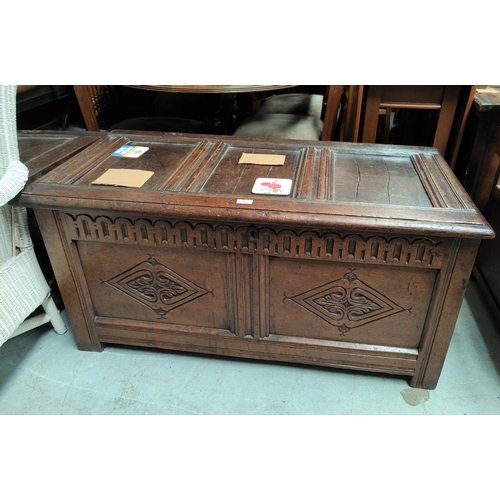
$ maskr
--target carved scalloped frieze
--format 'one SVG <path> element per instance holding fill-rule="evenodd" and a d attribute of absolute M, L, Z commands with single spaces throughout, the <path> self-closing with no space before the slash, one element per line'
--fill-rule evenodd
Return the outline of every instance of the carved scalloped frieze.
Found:
<path fill-rule="evenodd" d="M 105 216 L 92 217 L 88 215 L 76 215 L 66 214 L 66 223 L 71 239 L 78 240 L 104 242 L 173 248 L 183 248 L 265 255 L 270 256 L 346 262 L 400 265 L 411 267 L 441 268 L 445 249 L 445 241 L 420 237 L 415 239 L 402 237 L 367 236 L 329 232 L 282 230 L 270 228 L 249 228 L 248 226 L 212 225 L 205 223 L 190 223 L 183 221 L 172 222 L 164 220 L 131 219 L 119 217 L 115 219 Z"/>

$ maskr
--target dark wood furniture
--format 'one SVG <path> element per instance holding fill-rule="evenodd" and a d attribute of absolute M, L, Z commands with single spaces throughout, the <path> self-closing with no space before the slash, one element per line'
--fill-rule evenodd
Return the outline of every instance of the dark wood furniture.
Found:
<path fill-rule="evenodd" d="M 500 88 L 492 89 L 497 91 L 493 93 L 483 93 L 485 89 L 479 89 L 475 96 L 473 108 L 475 123 L 472 148 L 467 166 L 463 183 L 477 206 L 486 216 L 489 211 L 489 204 L 499 178 L 500 156 Z"/>
<path fill-rule="evenodd" d="M 457 85 L 372 85 L 368 86 L 348 86 L 346 93 L 347 97 L 343 113 L 341 125 L 342 129 L 341 138 L 346 141 L 369 143 L 377 143 L 377 133 L 381 109 L 385 111 L 384 130 L 382 142 L 388 143 L 389 128 L 391 111 L 395 109 L 402 110 L 420 110 L 435 111 L 437 115 L 436 123 L 430 127 L 429 142 L 424 144 L 436 147 L 445 158 L 453 171 L 465 128 L 465 124 L 471 108 L 475 93 L 475 86 Z M 405 144 L 421 145 L 423 143 L 409 140 Z"/>
<path fill-rule="evenodd" d="M 480 247 L 476 262 L 474 268 L 474 275 L 485 298 L 492 313 L 500 325 L 500 237 L 494 238 L 496 239 L 483 241 Z M 490 212 L 488 220 L 498 235 L 500 232 L 500 186 L 498 185 L 494 188 L 491 201 Z"/>
<path fill-rule="evenodd" d="M 439 117 L 432 146 L 438 149 L 443 156 L 445 153 L 459 96 L 460 86 L 454 86 L 379 85 L 365 86 L 366 92 L 366 103 L 363 118 L 364 122 L 361 137 L 362 143 L 375 143 L 376 137 L 380 108 L 389 109 L 426 109 L 439 111 Z"/>
<path fill-rule="evenodd" d="M 74 89 L 84 121 L 87 131 L 100 131 L 105 121 L 107 112 L 110 105 L 109 99 L 110 95 L 111 87 L 110 85 L 74 85 Z"/>
<path fill-rule="evenodd" d="M 498 182 L 500 169 L 500 94 L 482 94 L 478 95 L 476 110 L 479 112 L 480 119 L 471 161 L 479 163 L 475 177 L 473 194 L 482 207 L 490 223 L 498 234 L 500 230 L 500 185 L 496 185 L 491 189 L 492 182 Z M 494 240 L 482 242 L 474 270 L 474 274 L 487 301 L 493 314 L 500 322 L 500 240 L 497 236 Z"/>
<path fill-rule="evenodd" d="M 17 85 L 16 112 L 17 129 L 28 130 L 41 129 L 50 130 L 66 128 L 68 123 L 74 121 L 80 121 L 81 118 L 78 103 L 72 86 L 66 85 Z"/>
<path fill-rule="evenodd" d="M 334 139 L 334 134 L 336 130 L 338 119 L 338 114 L 345 88 L 345 85 L 328 85 L 326 88 L 324 100 L 324 111 L 322 116 L 323 124 L 324 122 L 321 138 L 322 141 L 330 141 Z"/>
<path fill-rule="evenodd" d="M 361 110 L 362 108 L 364 85 L 349 85 L 345 87 L 342 105 L 342 109 L 339 119 L 340 141 L 345 142 L 358 142 L 361 119 Z"/>
<path fill-rule="evenodd" d="M 436 387 L 481 238 L 491 238 L 493 233 L 436 149 L 428 148 L 349 144 L 313 141 L 242 140 L 231 137 L 149 133 L 115 132 L 27 186 L 17 202 L 35 210 L 59 284 L 79 349 L 101 351 L 106 344 L 122 344 L 300 363 L 409 376 L 411 386 L 431 389 Z M 109 169 L 146 170 L 154 173 L 141 188 L 129 188 L 91 184 Z M 252 194 L 253 181 L 260 177 L 293 180 L 289 196 Z M 242 153 L 285 155 L 283 166 L 239 164 Z M 148 147 L 139 158 L 116 157 L 110 154 L 125 145 Z M 279 189 L 273 181 L 268 189 Z"/>

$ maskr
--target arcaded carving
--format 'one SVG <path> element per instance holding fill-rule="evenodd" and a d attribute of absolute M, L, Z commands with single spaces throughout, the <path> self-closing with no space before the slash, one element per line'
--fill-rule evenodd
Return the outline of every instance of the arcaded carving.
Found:
<path fill-rule="evenodd" d="M 267 255 L 272 256 L 348 262 L 400 265 L 412 267 L 440 268 L 443 260 L 445 246 L 441 240 L 422 238 L 411 239 L 399 237 L 369 236 L 328 232 L 310 231 L 276 230 L 272 228 L 259 228 L 257 236 L 248 241 L 248 226 L 232 227 L 228 225 L 212 225 L 205 223 L 192 224 L 184 221 L 173 222 L 162 220 L 152 221 L 144 219 L 131 220 L 126 218 L 117 218 L 113 220 L 107 217 L 99 216 L 94 219 L 87 215 L 73 216 L 67 213 L 66 222 L 72 239 L 140 245 L 198 249 Z"/>

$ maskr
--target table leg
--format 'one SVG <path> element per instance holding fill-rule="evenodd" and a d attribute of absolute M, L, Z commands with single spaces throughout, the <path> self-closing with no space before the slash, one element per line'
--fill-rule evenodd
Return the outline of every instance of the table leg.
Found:
<path fill-rule="evenodd" d="M 207 131 L 209 134 L 224 135 L 232 134 L 232 127 L 234 119 L 235 103 L 235 94 L 205 94 L 206 106 L 206 119 Z"/>

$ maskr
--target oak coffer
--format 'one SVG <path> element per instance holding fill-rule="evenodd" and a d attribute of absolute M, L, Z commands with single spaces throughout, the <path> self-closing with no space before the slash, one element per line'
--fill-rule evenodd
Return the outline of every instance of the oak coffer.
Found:
<path fill-rule="evenodd" d="M 17 202 L 35 210 L 79 349 L 101 351 L 104 344 L 123 344 L 328 366 L 409 376 L 411 386 L 432 389 L 437 384 L 480 241 L 495 235 L 437 151 L 431 148 L 292 141 L 120 131 L 107 134 L 75 156 L 27 185 Z"/>

